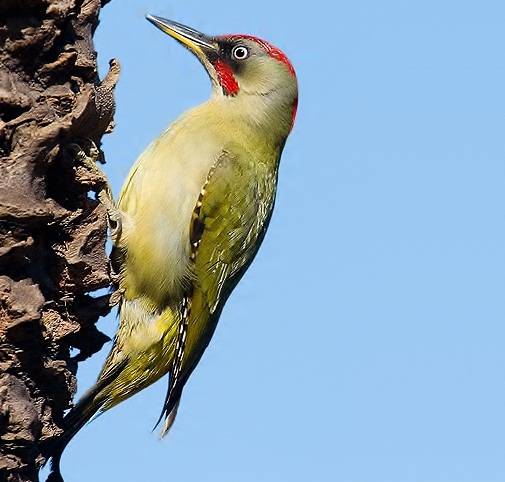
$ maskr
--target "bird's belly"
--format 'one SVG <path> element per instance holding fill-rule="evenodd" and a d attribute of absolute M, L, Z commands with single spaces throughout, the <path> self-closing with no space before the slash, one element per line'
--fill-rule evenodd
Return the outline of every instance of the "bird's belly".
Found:
<path fill-rule="evenodd" d="M 216 146 L 206 146 L 201 142 L 190 143 L 188 148 L 182 149 L 178 147 L 176 142 L 169 147 L 158 142 L 143 153 L 124 187 L 118 207 L 124 214 L 125 218 L 122 237 L 119 242 L 126 250 L 121 283 L 128 300 L 142 296 L 148 298 L 155 311 L 161 310 L 168 305 L 181 299 L 181 294 L 188 285 L 191 277 L 189 256 L 190 246 L 189 236 L 192 215 L 199 194 L 210 168 L 220 152 Z"/>

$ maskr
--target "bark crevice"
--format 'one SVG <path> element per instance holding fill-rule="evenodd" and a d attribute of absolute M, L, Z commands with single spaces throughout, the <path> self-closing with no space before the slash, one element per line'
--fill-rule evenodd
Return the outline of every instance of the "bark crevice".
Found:
<path fill-rule="evenodd" d="M 98 24 L 98 12 L 107 1 L 93 0 L 1 0 L 0 5 L 0 481 L 36 481 L 39 466 L 44 462 L 44 449 L 60 432 L 58 426 L 75 393 L 77 363 L 99 350 L 108 338 L 95 328 L 96 319 L 109 312 L 109 295 L 93 296 L 94 291 L 110 286 L 109 262 L 105 252 L 106 232 L 106 212 L 93 195 L 103 181 L 76 163 L 67 145 L 93 142 L 99 147 L 102 136 L 113 129 L 114 90 L 119 74 L 119 64 L 113 60 L 103 82 L 99 78 L 92 36 Z M 71 347 L 79 349 L 79 353 L 71 358 Z"/>

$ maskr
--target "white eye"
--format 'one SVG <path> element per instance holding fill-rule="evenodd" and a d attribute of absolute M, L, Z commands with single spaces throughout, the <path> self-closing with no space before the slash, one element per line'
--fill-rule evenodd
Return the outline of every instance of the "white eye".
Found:
<path fill-rule="evenodd" d="M 246 59 L 249 55 L 249 49 L 244 46 L 241 45 L 234 47 L 232 51 L 232 56 L 237 60 L 242 60 Z"/>

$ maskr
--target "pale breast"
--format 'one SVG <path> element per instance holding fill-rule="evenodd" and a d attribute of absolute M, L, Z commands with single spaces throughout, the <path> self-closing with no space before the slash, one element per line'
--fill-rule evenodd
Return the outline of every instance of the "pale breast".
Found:
<path fill-rule="evenodd" d="M 126 296 L 130 299 L 147 294 L 157 308 L 162 309 L 173 300 L 178 300 L 189 279 L 189 234 L 191 218 L 199 193 L 210 168 L 222 151 L 223 142 L 208 130 L 199 128 L 194 121 L 189 124 L 186 114 L 149 146 L 136 162 L 123 188 L 118 205 L 125 217 L 123 233 L 117 244 L 126 248 L 124 276 L 122 286 L 126 291 Z"/>

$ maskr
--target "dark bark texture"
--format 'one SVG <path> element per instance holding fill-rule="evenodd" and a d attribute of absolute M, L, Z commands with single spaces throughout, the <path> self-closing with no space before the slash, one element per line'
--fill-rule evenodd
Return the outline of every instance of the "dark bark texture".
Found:
<path fill-rule="evenodd" d="M 0 481 L 38 481 L 38 469 L 44 461 L 44 449 L 61 431 L 58 427 L 65 409 L 69 408 L 76 388 L 75 376 L 77 363 L 99 350 L 107 338 L 94 327 L 98 317 L 109 312 L 108 296 L 92 296 L 93 291 L 109 286 L 109 265 L 105 250 L 106 234 L 106 213 L 93 194 L 103 181 L 72 159 L 70 145 L 90 146 L 92 141 L 99 147 L 102 135 L 112 129 L 114 109 L 113 91 L 119 72 L 119 65 L 113 61 L 104 82 L 99 81 L 92 38 L 104 0 L 0 0 Z"/>

